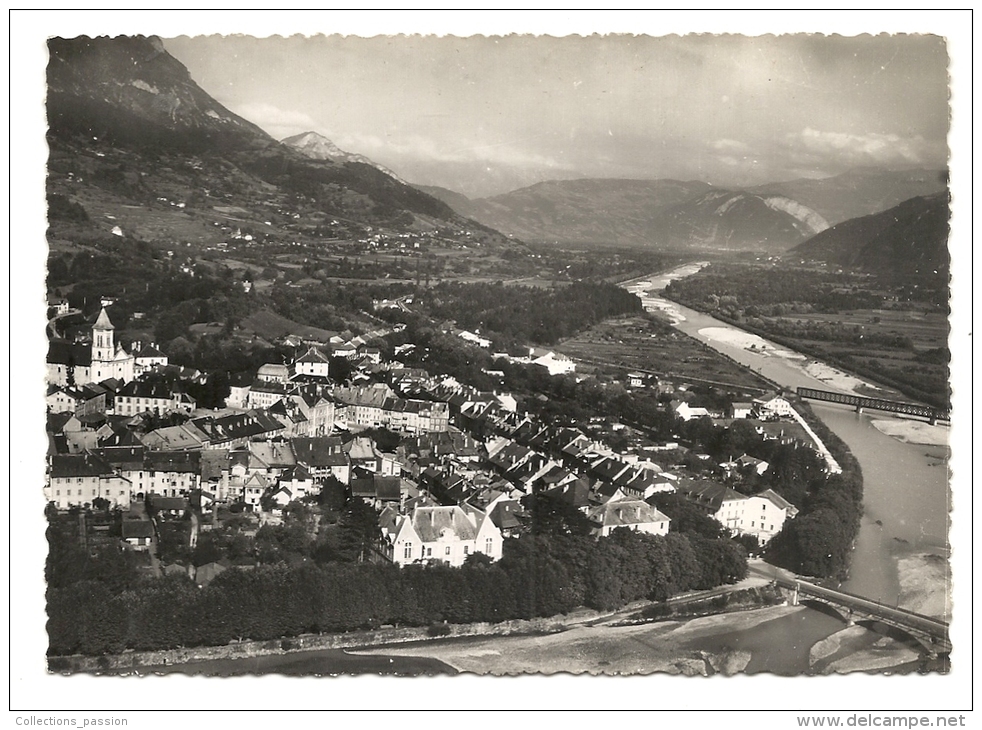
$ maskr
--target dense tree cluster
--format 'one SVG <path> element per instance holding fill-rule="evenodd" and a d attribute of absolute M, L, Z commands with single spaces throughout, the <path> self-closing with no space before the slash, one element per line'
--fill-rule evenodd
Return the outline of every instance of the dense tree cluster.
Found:
<path fill-rule="evenodd" d="M 800 512 L 796 518 L 785 523 L 784 528 L 769 543 L 766 554 L 768 561 L 806 576 L 842 578 L 848 570 L 850 553 L 859 531 L 862 512 L 863 478 L 859 464 L 843 442 L 824 425 L 805 405 L 798 407 L 842 467 L 842 473 L 812 483 L 799 506 Z"/>
<path fill-rule="evenodd" d="M 185 575 L 153 579 L 112 581 L 90 571 L 49 583 L 48 600 L 49 655 L 95 654 L 201 645 L 221 645 L 237 639 L 271 639 L 311 632 L 337 632 L 388 625 L 421 626 L 445 621 L 457 623 L 554 616 L 584 606 L 608 611 L 640 599 L 662 600 L 682 591 L 707 588 L 741 579 L 746 571 L 745 553 L 736 543 L 674 533 L 659 538 L 622 529 L 598 541 L 586 536 L 539 535 L 506 540 L 504 558 L 495 564 L 476 554 L 461 568 L 413 566 L 401 569 L 389 564 L 300 562 L 292 566 L 283 563 L 247 570 L 229 569 L 217 576 L 206 588 L 199 589 Z"/>
<path fill-rule="evenodd" d="M 462 328 L 477 329 L 501 339 L 503 343 L 522 343 L 553 344 L 609 317 L 642 312 L 641 302 L 636 296 L 613 284 L 578 281 L 565 286 L 546 289 L 486 283 L 468 284 L 445 282 L 435 286 L 418 299 L 430 316 L 437 320 L 454 320 Z"/>
<path fill-rule="evenodd" d="M 883 298 L 868 291 L 865 285 L 858 286 L 855 276 L 791 268 L 777 270 L 742 266 L 725 266 L 717 264 L 695 275 L 671 281 L 665 291 L 670 298 L 687 303 L 712 304 L 715 308 L 754 309 L 746 312 L 748 316 L 767 314 L 777 316 L 795 312 L 810 312 L 835 313 L 846 310 L 875 308 L 883 305 Z"/>

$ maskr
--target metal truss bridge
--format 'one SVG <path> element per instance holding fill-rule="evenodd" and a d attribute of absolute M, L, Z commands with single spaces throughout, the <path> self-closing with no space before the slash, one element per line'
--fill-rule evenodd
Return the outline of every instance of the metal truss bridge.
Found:
<path fill-rule="evenodd" d="M 796 391 L 799 397 L 854 406 L 857 412 L 861 412 L 865 408 L 892 412 L 926 418 L 933 424 L 939 420 L 950 421 L 950 413 L 946 410 L 938 409 L 933 407 L 869 397 L 821 390 L 802 387 L 798 387 Z"/>

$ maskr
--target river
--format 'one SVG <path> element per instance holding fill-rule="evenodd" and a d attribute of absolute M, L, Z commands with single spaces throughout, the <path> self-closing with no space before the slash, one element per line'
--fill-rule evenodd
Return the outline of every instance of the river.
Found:
<path fill-rule="evenodd" d="M 900 593 L 897 559 L 915 552 L 947 553 L 950 500 L 947 446 L 907 443 L 882 433 L 872 423 L 895 419 L 888 414 L 873 412 L 858 414 L 850 407 L 812 401 L 812 410 L 851 449 L 864 474 L 864 514 L 848 580 L 843 585 L 844 590 L 886 603 L 897 604 Z M 641 296 L 646 309 L 666 314 L 677 329 L 699 340 L 786 388 L 809 387 L 851 393 L 857 388 L 877 389 L 873 384 L 841 372 L 716 319 L 658 296 L 670 281 L 693 274 L 706 264 L 696 263 L 626 285 Z"/>

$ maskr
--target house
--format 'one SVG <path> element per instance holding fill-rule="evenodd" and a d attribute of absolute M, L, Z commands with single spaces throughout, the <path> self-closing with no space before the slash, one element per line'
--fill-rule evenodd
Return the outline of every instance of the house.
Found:
<path fill-rule="evenodd" d="M 670 402 L 670 407 L 673 413 L 686 422 L 697 418 L 709 416 L 709 412 L 706 408 L 689 406 L 688 402 L 675 400 Z"/>
<path fill-rule="evenodd" d="M 125 384 L 115 395 L 114 406 L 116 415 L 131 416 L 146 412 L 150 412 L 158 415 L 170 412 L 182 412 L 189 415 L 195 410 L 195 402 L 193 398 L 162 382 L 152 382 L 141 380 L 134 380 Z"/>
<path fill-rule="evenodd" d="M 307 420 L 306 436 L 320 436 L 329 435 L 333 430 L 336 417 L 336 409 L 334 400 L 322 394 L 321 389 L 316 386 L 308 385 L 297 389 L 288 396 L 288 400 L 295 405 Z"/>
<path fill-rule="evenodd" d="M 200 451 L 177 452 L 147 451 L 142 471 L 135 475 L 131 472 L 126 474 L 133 480 L 133 487 L 137 495 L 155 495 L 176 498 L 186 497 L 190 492 L 199 488 L 201 470 Z"/>
<path fill-rule="evenodd" d="M 753 408 L 753 403 L 749 402 L 731 402 L 728 416 L 735 419 L 743 419 L 751 417 L 751 415 Z"/>
<path fill-rule="evenodd" d="M 591 508 L 591 492 L 589 483 L 586 479 L 580 478 L 574 481 L 562 484 L 543 491 L 542 493 L 549 497 L 585 513 Z"/>
<path fill-rule="evenodd" d="M 788 400 L 778 394 L 773 392 L 769 392 L 753 400 L 753 411 L 761 418 L 793 417 L 795 411 Z"/>
<path fill-rule="evenodd" d="M 330 375 L 329 371 L 330 357 L 322 352 L 318 347 L 311 346 L 305 354 L 295 360 L 292 366 L 293 371 L 296 375 L 305 376 L 318 376 L 326 378 Z"/>
<path fill-rule="evenodd" d="M 269 408 L 287 396 L 288 390 L 287 386 L 280 382 L 269 380 L 257 380 L 250 387 L 246 397 L 245 406 L 248 409 L 264 409 Z"/>
<path fill-rule="evenodd" d="M 492 343 L 491 340 L 480 335 L 466 330 L 456 330 L 455 333 L 460 338 L 486 349 L 490 347 Z"/>
<path fill-rule="evenodd" d="M 269 481 L 262 474 L 257 472 L 246 478 L 241 487 L 241 499 L 254 510 L 259 510 L 261 500 L 266 491 L 269 486 Z"/>
<path fill-rule="evenodd" d="M 263 382 L 285 384 L 290 380 L 290 369 L 286 364 L 268 363 L 263 365 L 258 369 L 256 379 Z"/>
<path fill-rule="evenodd" d="M 741 467 L 755 472 L 756 474 L 761 475 L 766 472 L 769 467 L 769 463 L 763 460 L 744 454 L 737 459 L 736 458 L 736 463 Z"/>
<path fill-rule="evenodd" d="M 201 451 L 199 484 L 202 490 L 208 491 L 214 497 L 215 501 L 224 502 L 228 500 L 228 492 L 230 465 L 229 458 L 229 451 L 225 449 L 216 449 Z"/>
<path fill-rule="evenodd" d="M 706 480 L 682 480 L 679 484 L 677 490 L 687 499 L 702 508 L 707 514 L 715 519 L 732 534 L 737 534 L 742 527 L 748 498 L 744 495 L 724 485 Z"/>
<path fill-rule="evenodd" d="M 253 380 L 248 374 L 241 373 L 230 376 L 230 391 L 225 401 L 227 407 L 238 409 L 246 409 L 248 397 Z"/>
<path fill-rule="evenodd" d="M 134 376 L 137 377 L 160 366 L 167 366 L 169 362 L 168 356 L 159 350 L 153 342 L 144 345 L 138 341 L 130 344 L 133 351 L 134 365 Z"/>
<path fill-rule="evenodd" d="M 457 567 L 463 564 L 470 554 L 481 553 L 496 561 L 502 557 L 502 534 L 486 514 L 468 505 L 443 506 L 415 507 L 410 514 L 402 515 L 392 508 L 386 509 L 380 517 L 380 524 L 382 536 L 382 551 L 392 562 L 402 566 L 414 563 L 441 562 Z"/>
<path fill-rule="evenodd" d="M 397 476 L 384 476 L 377 474 L 367 476 L 353 477 L 350 481 L 350 491 L 353 498 L 360 497 L 377 509 L 381 509 L 388 505 L 398 506 L 403 503 L 408 494 L 409 483 Z"/>
<path fill-rule="evenodd" d="M 344 445 L 339 437 L 321 436 L 317 437 L 295 438 L 291 440 L 297 464 L 303 464 L 315 480 L 331 476 L 346 484 L 350 481 L 350 462 L 344 450 Z"/>
<path fill-rule="evenodd" d="M 81 414 L 85 404 L 85 395 L 82 388 L 65 385 L 49 385 L 46 400 L 47 408 L 49 413 L 66 413 Z"/>
<path fill-rule="evenodd" d="M 149 500 L 149 509 L 152 514 L 163 517 L 176 518 L 182 517 L 189 510 L 189 504 L 188 500 L 182 497 L 164 497 L 156 495 L 150 495 Z"/>
<path fill-rule="evenodd" d="M 124 518 L 121 524 L 121 528 L 122 540 L 135 550 L 143 552 L 150 550 L 154 536 L 154 529 L 152 521 L 138 516 L 132 519 L 129 513 Z"/>
<path fill-rule="evenodd" d="M 786 520 L 794 518 L 798 512 L 797 508 L 771 489 L 769 489 L 747 498 L 742 521 L 739 527 L 739 533 L 754 535 L 758 540 L 760 544 L 765 544 L 782 529 Z"/>
<path fill-rule="evenodd" d="M 604 504 L 590 510 L 587 515 L 588 519 L 594 524 L 593 534 L 599 537 L 608 537 L 613 530 L 623 527 L 637 531 L 655 535 L 666 535 L 669 529 L 670 518 L 642 500 L 624 499 L 610 500 Z"/>
<path fill-rule="evenodd" d="M 550 375 L 560 375 L 575 372 L 576 368 L 575 362 L 570 358 L 564 355 L 550 351 L 542 351 L 535 348 L 530 348 L 530 358 L 532 363 L 546 368 Z"/>
<path fill-rule="evenodd" d="M 188 422 L 178 426 L 163 427 L 147 433 L 142 436 L 141 441 L 149 449 L 167 451 L 199 450 L 209 446 L 209 436 L 196 426 L 194 422 Z"/>
<path fill-rule="evenodd" d="M 74 505 L 80 506 L 91 505 L 96 498 L 107 499 L 113 506 L 128 507 L 130 503 L 132 485 L 130 481 L 117 473 L 113 466 L 100 457 L 87 452 L 78 454 L 57 454 L 50 457 L 47 484 L 44 489 L 45 498 L 60 509 L 66 509 Z"/>
<path fill-rule="evenodd" d="M 52 297 L 49 301 L 48 305 L 53 311 L 53 316 L 58 316 L 67 314 L 69 311 L 69 304 L 67 300 L 61 297 Z"/>
<path fill-rule="evenodd" d="M 314 483 L 313 478 L 309 471 L 301 464 L 297 464 L 287 469 L 281 474 L 278 482 L 281 489 L 287 488 L 294 499 L 302 499 L 308 495 L 312 494 L 314 490 Z"/>

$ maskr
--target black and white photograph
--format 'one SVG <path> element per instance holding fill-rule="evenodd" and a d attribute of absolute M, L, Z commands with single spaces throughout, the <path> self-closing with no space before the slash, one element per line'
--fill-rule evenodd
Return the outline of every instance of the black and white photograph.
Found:
<path fill-rule="evenodd" d="M 971 11 L 865 12 L 476 11 L 429 13 L 174 11 L 52 15 L 25 12 L 27 114 L 11 131 L 11 597 L 23 590 L 24 634 L 11 643 L 12 687 L 32 687 L 23 709 L 98 709 L 110 724 L 142 709 L 277 709 L 307 691 L 326 694 L 290 709 L 560 709 L 711 710 L 776 711 L 763 725 L 889 725 L 918 709 L 915 725 L 962 726 L 971 703 L 971 263 L 970 40 Z"/>

